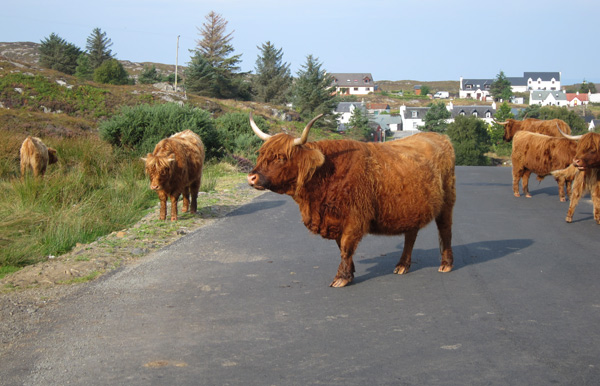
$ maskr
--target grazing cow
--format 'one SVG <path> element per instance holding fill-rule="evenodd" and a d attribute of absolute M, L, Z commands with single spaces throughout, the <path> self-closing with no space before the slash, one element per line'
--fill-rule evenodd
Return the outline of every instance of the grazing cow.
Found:
<path fill-rule="evenodd" d="M 402 255 L 394 270 L 395 274 L 406 274 L 410 268 L 412 250 L 419 230 L 435 219 L 438 228 L 442 260 L 438 272 L 449 272 L 453 267 L 453 254 L 451 246 L 453 208 L 455 201 L 455 158 L 452 144 L 446 136 L 434 133 L 420 133 L 400 140 L 383 143 L 367 143 L 350 140 L 325 140 L 306 143 L 310 128 L 318 116 L 308 123 L 299 139 L 283 133 L 272 136 L 263 133 L 254 122 L 250 114 L 250 123 L 256 134 L 265 141 L 259 152 L 256 166 L 247 177 L 250 185 L 258 190 L 267 189 L 277 193 L 290 195 L 298 204 L 304 225 L 313 233 L 336 241 L 341 253 L 341 262 L 331 287 L 343 287 L 352 282 L 354 275 L 353 255 L 364 234 L 396 235 L 405 234 L 405 241 Z"/>
<path fill-rule="evenodd" d="M 571 223 L 574 211 L 580 199 L 585 193 L 590 192 L 592 198 L 594 218 L 597 223 L 600 224 L 600 134 L 596 133 L 587 133 L 583 135 L 576 136 L 572 136 L 561 133 L 570 140 L 577 143 L 576 152 L 573 158 L 573 166 L 578 169 L 573 183 L 573 189 L 570 203 L 566 218 L 566 222 Z M 571 167 L 567 169 L 555 172 L 555 174 L 562 175 L 574 174 Z"/>
<path fill-rule="evenodd" d="M 513 191 L 515 197 L 520 197 L 519 190 L 519 180 L 522 179 L 522 184 L 523 192 L 527 198 L 531 198 L 528 188 L 528 183 L 531 172 L 537 174 L 537 179 L 541 180 L 555 170 L 566 168 L 571 162 L 576 150 L 576 144 L 568 139 L 553 137 L 542 134 L 520 131 L 515 134 L 512 144 L 512 158 Z M 573 176 L 568 176 L 554 175 L 559 187 L 559 198 L 562 202 L 566 201 L 565 188 L 567 196 L 570 196 L 571 184 L 573 180 Z"/>
<path fill-rule="evenodd" d="M 177 203 L 179 196 L 183 193 L 183 212 L 187 212 L 190 207 L 190 194 L 191 196 L 191 213 L 196 213 L 198 192 L 201 185 L 202 173 L 205 155 L 204 146 L 199 136 L 190 130 L 186 130 L 160 141 L 155 147 L 153 153 L 148 153 L 146 157 L 141 159 L 145 162 L 146 172 L 150 179 L 150 188 L 158 193 L 160 201 L 160 219 L 165 220 L 167 211 L 166 204 L 167 196 L 171 201 L 171 221 L 177 220 Z"/>
<path fill-rule="evenodd" d="M 505 142 L 510 142 L 518 131 L 525 131 L 543 134 L 550 136 L 559 137 L 561 136 L 556 127 L 560 127 L 565 133 L 570 134 L 571 130 L 567 123 L 559 119 L 545 120 L 541 120 L 533 118 L 529 118 L 522 121 L 512 119 L 508 119 L 503 122 L 499 122 L 493 121 L 497 124 L 504 126 L 504 134 L 503 138 Z"/>
<path fill-rule="evenodd" d="M 21 175 L 23 178 L 28 170 L 32 170 L 34 177 L 44 176 L 48 165 L 58 162 L 57 153 L 55 149 L 47 147 L 40 139 L 36 137 L 28 136 L 23 142 L 20 151 L 20 167 Z"/>

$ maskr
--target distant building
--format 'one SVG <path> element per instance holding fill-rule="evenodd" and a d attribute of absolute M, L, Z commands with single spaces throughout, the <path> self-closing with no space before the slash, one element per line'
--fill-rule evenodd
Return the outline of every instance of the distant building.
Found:
<path fill-rule="evenodd" d="M 352 115 L 355 109 L 360 109 L 362 113 L 366 116 L 367 112 L 366 104 L 363 102 L 339 102 L 334 111 L 337 117 L 338 131 L 345 131 Z"/>
<path fill-rule="evenodd" d="M 587 93 L 581 93 L 577 92 L 575 93 L 566 93 L 566 97 L 568 105 L 572 107 L 578 106 L 585 105 L 589 104 L 589 94 Z"/>
<path fill-rule="evenodd" d="M 334 78 L 333 83 L 333 88 L 334 86 L 338 95 L 366 95 L 375 92 L 375 86 L 373 78 L 370 73 L 331 73 L 330 75 Z"/>
<path fill-rule="evenodd" d="M 568 104 L 566 93 L 563 91 L 558 90 L 554 91 L 530 91 L 530 98 L 529 105 L 552 106 L 567 106 Z"/>
<path fill-rule="evenodd" d="M 513 93 L 526 92 L 536 90 L 552 91 L 561 89 L 561 72 L 524 72 L 523 77 L 506 77 L 511 84 L 511 89 Z M 491 98 L 490 91 L 491 86 L 495 79 L 472 79 L 460 77 L 459 82 L 459 98 L 466 99 L 487 100 Z"/>

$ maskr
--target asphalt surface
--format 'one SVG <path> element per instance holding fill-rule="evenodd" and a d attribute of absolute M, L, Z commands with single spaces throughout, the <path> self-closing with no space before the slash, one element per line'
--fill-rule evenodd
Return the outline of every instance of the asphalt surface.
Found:
<path fill-rule="evenodd" d="M 531 199 L 512 197 L 511 168 L 457 167 L 457 201 L 454 218 L 454 270 L 446 274 L 438 273 L 439 257 L 437 231 L 433 223 L 418 234 L 410 273 L 403 276 L 391 274 L 402 250 L 403 237 L 366 236 L 355 254 L 356 274 L 354 284 L 342 289 L 328 288 L 340 261 L 336 243 L 310 234 L 302 225 L 297 205 L 288 197 L 268 192 L 225 218 L 179 240 L 175 244 L 85 286 L 46 315 L 41 330 L 17 343 L 14 351 L 0 362 L 0 384 L 15 385 L 476 385 L 598 385 L 600 381 L 600 309 L 599 226 L 594 221 L 589 196 L 581 200 L 571 225 L 564 222 L 568 204 L 559 202 L 556 183 L 549 177 L 540 184 L 531 179 Z"/>

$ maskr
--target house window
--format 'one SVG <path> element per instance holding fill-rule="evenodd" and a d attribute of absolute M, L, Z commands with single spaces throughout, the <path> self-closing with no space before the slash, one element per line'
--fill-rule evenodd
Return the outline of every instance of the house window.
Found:
<path fill-rule="evenodd" d="M 354 91 L 358 91 L 359 89 L 360 88 L 356 87 L 355 86 Z"/>
<path fill-rule="evenodd" d="M 467 84 L 465 88 L 468 89 L 472 89 L 472 85 L 471 84 Z"/>
<path fill-rule="evenodd" d="M 491 118 L 491 113 L 490 112 L 486 112 L 486 118 Z"/>
<path fill-rule="evenodd" d="M 478 112 L 476 111 L 474 111 L 472 115 L 475 117 L 478 117 Z"/>
<path fill-rule="evenodd" d="M 418 116 L 418 115 L 417 111 L 412 111 L 412 118 L 417 118 Z"/>

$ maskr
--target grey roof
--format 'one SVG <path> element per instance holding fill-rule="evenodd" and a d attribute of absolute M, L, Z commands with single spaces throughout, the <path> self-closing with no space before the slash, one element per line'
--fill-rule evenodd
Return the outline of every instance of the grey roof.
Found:
<path fill-rule="evenodd" d="M 486 84 L 489 88 L 494 81 L 494 79 L 463 79 L 463 90 L 465 89 L 465 85 L 469 84 L 474 86 L 475 89 L 480 88 L 485 88 Z"/>
<path fill-rule="evenodd" d="M 510 82 L 512 86 L 526 86 L 527 84 L 527 79 L 523 77 L 507 77 L 506 79 Z"/>
<path fill-rule="evenodd" d="M 550 81 L 553 79 L 560 81 L 560 72 L 524 72 L 524 74 L 523 78 L 526 80 L 530 79 L 535 80 L 540 79 L 543 81 Z"/>
<path fill-rule="evenodd" d="M 549 95 L 549 94 L 553 94 L 554 99 L 557 100 L 563 101 L 567 102 L 566 94 L 565 92 L 558 90 L 547 91 L 545 90 L 536 90 L 531 92 L 530 96 L 530 100 L 540 100 L 542 101 L 547 99 Z"/>
<path fill-rule="evenodd" d="M 372 75 L 369 73 L 329 73 L 334 79 L 334 84 L 339 87 L 374 87 L 374 83 Z"/>
<path fill-rule="evenodd" d="M 339 102 L 335 110 L 336 113 L 347 113 L 351 112 L 351 106 L 354 105 L 354 107 L 359 109 L 366 114 L 367 113 L 366 104 L 363 102 Z"/>
<path fill-rule="evenodd" d="M 402 122 L 402 117 L 399 115 L 380 114 L 373 117 L 372 121 L 376 122 L 387 129 L 387 127 L 388 129 L 390 124 L 401 124 Z"/>
<path fill-rule="evenodd" d="M 413 118 L 412 114 L 413 110 L 417 112 L 417 116 L 416 118 L 424 119 L 426 115 L 430 108 L 428 107 L 407 107 L 405 111 L 404 112 L 404 118 L 408 119 L 412 119 Z"/>
<path fill-rule="evenodd" d="M 494 117 L 497 110 L 490 106 L 480 105 L 474 105 L 472 106 L 453 106 L 451 113 L 451 117 L 454 118 L 459 115 L 464 115 L 468 116 L 473 115 L 476 111 L 478 117 L 481 118 L 485 117 L 488 112 L 491 113 L 491 116 Z"/>

